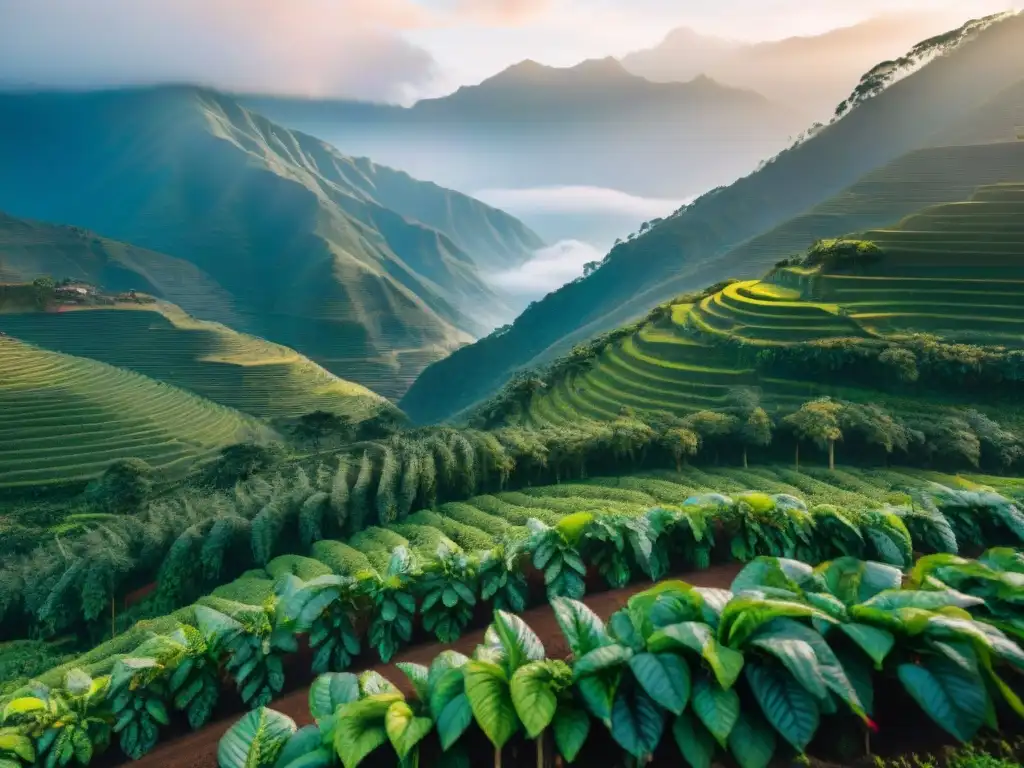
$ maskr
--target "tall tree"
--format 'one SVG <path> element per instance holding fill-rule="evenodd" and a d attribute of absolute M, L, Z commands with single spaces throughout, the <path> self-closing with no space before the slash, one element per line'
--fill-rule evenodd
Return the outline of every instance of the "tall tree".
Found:
<path fill-rule="evenodd" d="M 804 403 L 798 411 L 788 416 L 783 420 L 793 431 L 797 437 L 796 452 L 796 466 L 799 470 L 799 448 L 801 440 L 810 440 L 828 449 L 830 471 L 835 469 L 834 446 L 836 441 L 843 438 L 839 420 L 844 406 L 826 397 Z"/>
<path fill-rule="evenodd" d="M 748 447 L 764 447 L 772 443 L 773 425 L 771 418 L 763 408 L 757 406 L 749 414 L 744 422 L 740 425 L 739 435 L 742 442 L 743 456 L 743 467 L 748 468 Z"/>

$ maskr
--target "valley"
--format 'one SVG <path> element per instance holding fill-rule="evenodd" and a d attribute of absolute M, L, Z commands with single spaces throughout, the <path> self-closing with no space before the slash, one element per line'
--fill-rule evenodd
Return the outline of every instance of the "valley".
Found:
<path fill-rule="evenodd" d="M 565 6 L 409 8 L 346 7 L 346 37 L 303 3 L 245 17 L 216 0 L 206 9 L 176 7 L 161 31 L 195 46 L 168 54 L 139 21 L 159 7 L 134 8 L 138 40 L 102 55 L 69 38 L 40 70 L 32 45 L 0 36 L 0 768 L 173 765 L 231 768 L 356 768 L 360 766 L 651 766 L 1013 768 L 1024 755 L 1017 736 L 1024 713 L 1024 169 L 1024 14 L 1012 11 L 967 21 L 951 10 L 876 16 L 840 2 L 826 15 L 773 19 L 745 0 L 726 21 L 746 38 L 714 33 L 722 8 L 655 13 Z M 333 57 L 356 38 L 367 47 L 356 70 Z M 128 7 L 85 26 L 95 45 Z M 229 28 L 231 44 L 212 55 L 203 34 Z M 36 10 L 10 16 L 23 32 Z M 444 45 L 467 52 L 456 70 Z"/>

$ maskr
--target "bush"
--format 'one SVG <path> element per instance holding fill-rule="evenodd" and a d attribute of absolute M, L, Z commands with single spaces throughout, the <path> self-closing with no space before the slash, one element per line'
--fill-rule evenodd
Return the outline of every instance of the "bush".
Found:
<path fill-rule="evenodd" d="M 147 500 L 152 490 L 152 468 L 145 461 L 135 458 L 119 460 L 109 465 L 102 475 L 88 486 L 85 493 L 88 502 L 107 511 L 125 513 L 137 511 Z"/>
<path fill-rule="evenodd" d="M 258 473 L 277 466 L 284 457 L 285 453 L 284 447 L 277 443 L 264 444 L 252 442 L 245 442 L 228 446 L 222 449 L 218 458 L 210 464 L 205 473 L 207 481 L 218 487 L 227 488 Z"/>

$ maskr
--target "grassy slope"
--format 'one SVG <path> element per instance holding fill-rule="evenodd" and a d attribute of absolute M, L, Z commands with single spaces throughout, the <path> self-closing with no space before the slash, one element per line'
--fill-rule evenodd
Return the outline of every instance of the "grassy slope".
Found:
<path fill-rule="evenodd" d="M 255 420 L 184 391 L 136 374 L 90 360 L 43 350 L 9 338 L 0 338 L 0 477 L 0 487 L 65 483 L 94 477 L 116 458 L 140 457 L 159 470 L 174 474 L 226 445 L 259 434 L 263 429 Z"/>
<path fill-rule="evenodd" d="M 291 346 L 328 368 L 390 396 L 398 396 L 422 367 L 505 317 L 499 300 L 479 277 L 477 264 L 523 259 L 537 240 L 519 221 L 459 195 L 372 168 L 343 156 L 314 138 L 287 130 L 243 109 L 227 97 L 195 88 L 170 87 L 85 94 L 10 94 L 0 97 L 0 207 L 18 216 L 72 223 L 186 260 L 229 294 L 243 330 Z M 198 317 L 213 317 L 224 309 L 223 297 L 209 297 L 183 306 Z M 379 197 L 428 223 L 409 220 L 376 196 L 377 181 L 387 190 Z M 447 218 L 432 213 L 428 203 L 440 207 L 458 204 L 459 212 Z M 459 246 L 473 247 L 475 257 Z"/>
<path fill-rule="evenodd" d="M 1024 266 L 1018 256 L 1024 248 L 1024 185 L 1005 184 L 980 188 L 969 202 L 928 207 L 909 217 L 893 228 L 862 233 L 885 250 L 882 261 L 856 274 L 784 269 L 768 280 L 737 282 L 693 305 L 675 305 L 670 317 L 645 324 L 638 332 L 609 346 L 590 370 L 561 377 L 548 392 L 534 397 L 528 420 L 537 425 L 571 423 L 582 418 L 614 419 L 622 406 L 685 412 L 722 405 L 730 389 L 740 385 L 761 387 L 770 406 L 791 406 L 820 393 L 870 402 L 880 398 L 873 390 L 819 386 L 811 382 L 766 377 L 741 362 L 733 348 L 716 342 L 737 339 L 767 347 L 832 338 L 898 336 L 915 330 L 938 334 L 950 341 L 974 341 L 1020 347 L 1024 338 Z M 901 412 L 927 413 L 940 403 L 935 399 L 905 400 L 885 395 L 885 401 Z"/>
<path fill-rule="evenodd" d="M 14 337 L 51 350 L 96 360 L 136 372 L 195 393 L 210 400 L 261 418 L 292 417 L 316 410 L 328 410 L 358 420 L 369 416 L 387 401 L 358 384 L 341 379 L 291 349 L 233 331 L 226 326 L 192 318 L 173 305 L 162 302 L 156 305 L 123 304 L 113 307 L 70 309 L 58 312 L 4 312 L 0 305 L 0 330 Z"/>
<path fill-rule="evenodd" d="M 676 294 L 726 277 L 759 274 L 760 268 L 725 258 L 734 248 L 837 194 L 865 174 L 917 149 L 926 147 L 946 129 L 961 128 L 973 112 L 992 122 L 992 99 L 1024 78 L 1024 17 L 1018 16 L 992 27 L 956 51 L 927 65 L 766 167 L 662 223 L 621 248 L 606 265 L 582 281 L 565 286 L 523 313 L 509 332 L 476 343 L 428 369 L 402 401 L 403 408 L 416 420 L 429 421 L 446 417 L 489 395 L 516 369 L 557 355 L 572 344 L 621 324 Z M 906 213 L 895 209 L 890 222 Z"/>

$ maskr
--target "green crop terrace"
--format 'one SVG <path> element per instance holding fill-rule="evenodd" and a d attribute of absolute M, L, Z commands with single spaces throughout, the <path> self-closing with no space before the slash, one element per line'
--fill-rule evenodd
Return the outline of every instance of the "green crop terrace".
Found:
<path fill-rule="evenodd" d="M 192 392 L 229 407 L 262 418 L 294 417 L 317 410 L 331 411 L 360 421 L 379 409 L 385 400 L 362 386 L 337 377 L 290 348 L 236 332 L 220 324 L 195 320 L 173 305 L 162 302 L 157 304 L 121 304 L 112 306 L 65 308 L 57 312 L 22 311 L 0 313 L 0 330 L 16 338 L 55 351 L 88 358 L 127 369 Z"/>
<path fill-rule="evenodd" d="M 187 469 L 195 460 L 210 456 L 223 447 L 263 429 L 256 420 L 175 387 L 98 362 L 44 350 L 6 337 L 0 337 L 0 478 L 0 487 L 58 484 L 85 480 L 98 474 L 114 460 L 135 457 L 168 474 Z"/>
<path fill-rule="evenodd" d="M 545 392 L 533 397 L 526 421 L 535 426 L 567 424 L 581 418 L 614 419 L 624 406 L 682 414 L 723 405 L 730 391 L 739 386 L 758 386 L 771 407 L 795 406 L 812 396 L 827 394 L 867 402 L 875 396 L 870 389 L 826 387 L 807 380 L 770 377 L 755 369 L 751 354 L 740 354 L 740 346 L 756 351 L 835 339 L 880 339 L 898 342 L 913 333 L 931 333 L 951 343 L 966 342 L 1013 348 L 1024 346 L 1024 184 L 1001 184 L 979 188 L 969 202 L 938 205 L 924 209 L 891 228 L 871 230 L 853 237 L 875 243 L 882 250 L 879 260 L 851 268 L 797 265 L 775 269 L 764 280 L 734 282 L 694 303 L 677 303 L 630 334 L 607 345 L 591 367 L 560 375 Z M 904 399 L 897 404 L 899 412 L 922 412 L 934 406 L 934 401 Z"/>

